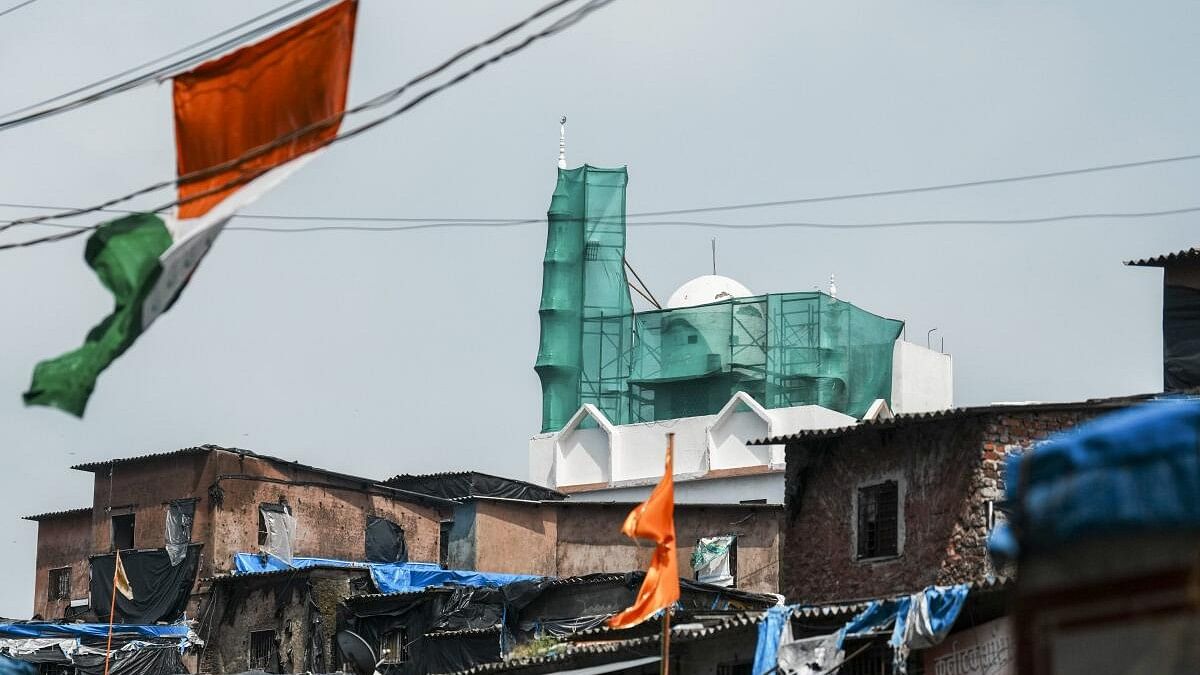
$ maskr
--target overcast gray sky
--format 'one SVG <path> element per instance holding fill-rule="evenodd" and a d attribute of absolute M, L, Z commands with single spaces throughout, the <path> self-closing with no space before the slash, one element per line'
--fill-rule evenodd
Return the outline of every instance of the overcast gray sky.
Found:
<path fill-rule="evenodd" d="M 569 162 L 630 167 L 629 209 L 639 211 L 779 199 L 969 180 L 1200 152 L 1199 6 L 1191 2 L 655 2 L 620 0 L 574 28 L 453 89 L 370 135 L 332 149 L 250 210 L 259 213 L 380 216 L 529 217 L 544 214 L 554 184 L 559 114 L 569 114 Z M 0 580 L 0 615 L 26 618 L 31 610 L 36 526 L 20 515 L 91 505 L 91 475 L 67 469 L 85 460 L 163 451 L 212 441 L 367 476 L 470 468 L 525 478 L 528 438 L 540 425 L 539 385 L 533 371 L 544 226 L 403 233 L 223 234 L 177 305 L 101 378 L 84 420 L 20 403 L 35 362 L 75 348 L 112 302 L 82 261 L 83 239 L 0 254 L 4 358 L 0 362 L 0 439 L 9 462 L 0 474 L 0 543 L 9 551 Z M 709 238 L 718 236 L 718 270 L 761 292 L 807 290 L 836 274 L 840 295 L 871 311 L 905 320 L 915 342 L 935 326 L 955 359 L 956 403 L 1073 399 L 1154 391 L 1160 386 L 1160 273 L 1121 267 L 1121 260 L 1196 245 L 1193 216 L 1016 226 L 946 226 L 858 231 L 632 228 L 628 256 L 659 298 L 709 268 Z M 171 51 L 279 4 L 279 0 L 176 2 L 42 0 L 0 19 L 0 110 L 16 108 Z M 169 85 L 145 87 L 89 107 L 0 134 L 0 201 L 83 206 L 174 174 Z M 1025 184 L 701 216 L 736 223 L 800 220 L 847 223 L 926 218 L 1011 218 L 1080 212 L 1167 209 L 1199 204 L 1200 161 Z M 536 2 L 402 2 L 361 0 L 350 100 L 363 101 L 531 10 Z M 0 220 L 37 212 L 0 208 Z"/>

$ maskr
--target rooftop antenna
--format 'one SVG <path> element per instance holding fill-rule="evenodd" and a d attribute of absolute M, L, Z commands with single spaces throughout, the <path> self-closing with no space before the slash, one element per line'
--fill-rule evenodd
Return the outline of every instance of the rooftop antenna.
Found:
<path fill-rule="evenodd" d="M 711 239 L 712 259 L 712 273 L 715 277 L 716 273 L 716 239 L 715 237 Z"/>
<path fill-rule="evenodd" d="M 837 295 L 837 290 L 835 282 L 835 276 L 831 273 L 829 281 L 829 293 L 830 297 L 836 299 Z"/>
<path fill-rule="evenodd" d="M 558 167 L 561 169 L 566 169 L 565 125 L 567 121 L 567 117 L 564 115 L 560 117 L 560 135 L 558 161 Z"/>

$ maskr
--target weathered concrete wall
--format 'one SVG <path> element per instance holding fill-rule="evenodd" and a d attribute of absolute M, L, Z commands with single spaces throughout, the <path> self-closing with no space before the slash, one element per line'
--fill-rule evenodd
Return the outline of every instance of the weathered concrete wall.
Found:
<path fill-rule="evenodd" d="M 92 553 L 112 551 L 111 516 L 120 513 L 133 513 L 135 518 L 134 541 L 135 548 L 158 548 L 164 546 L 167 503 L 173 500 L 204 495 L 208 485 L 204 482 L 206 454 L 167 456 L 138 463 L 113 464 L 111 474 L 104 468 L 95 473 L 93 501 Z M 193 541 L 204 541 L 196 534 L 205 527 L 198 507 L 193 532 Z"/>
<path fill-rule="evenodd" d="M 475 530 L 475 569 L 487 572 L 546 575 L 556 575 L 557 514 L 554 506 L 546 504 L 508 502 L 495 500 L 476 500 Z"/>
<path fill-rule="evenodd" d="M 90 576 L 87 561 L 91 548 L 92 512 L 81 512 L 62 515 L 39 521 L 33 608 L 34 614 L 48 620 L 63 618 L 71 599 L 87 599 Z M 71 598 L 51 601 L 48 596 L 49 570 L 64 567 L 71 567 Z"/>
<path fill-rule="evenodd" d="M 892 428 L 864 429 L 839 436 L 791 443 L 787 450 L 787 503 L 784 530 L 783 592 L 792 602 L 813 602 L 877 597 L 912 591 L 930 585 L 976 580 L 996 572 L 986 551 L 987 501 L 1003 498 L 1003 463 L 1006 455 L 1024 450 L 1036 440 L 1098 414 L 1099 410 L 1066 409 L 1003 412 L 911 422 Z M 891 479 L 900 482 L 900 555 L 885 560 L 861 561 L 855 558 L 855 501 L 858 487 Z"/>
<path fill-rule="evenodd" d="M 697 540 L 701 537 L 738 534 L 738 588 L 758 592 L 779 592 L 780 509 L 771 506 L 729 505 L 716 506 L 676 505 L 675 515 L 680 577 L 695 578 L 690 561 Z M 583 503 L 558 505 L 557 575 L 563 577 L 602 572 L 623 572 L 645 569 L 649 563 L 654 547 L 644 544 L 639 545 L 620 533 L 620 527 L 632 506 L 627 504 Z"/>
<path fill-rule="evenodd" d="M 286 673 L 304 672 L 310 666 L 308 650 L 314 628 L 312 618 L 319 623 L 325 661 L 324 672 L 336 671 L 341 665 L 333 662 L 337 604 L 351 595 L 351 579 L 364 575 L 361 570 L 314 570 L 299 575 L 248 577 L 222 582 L 215 587 L 213 606 L 204 608 L 205 616 L 211 617 L 202 629 L 206 634 L 207 644 L 200 656 L 200 668 L 204 673 L 243 672 L 249 669 L 250 633 L 262 630 L 275 630 L 280 671 Z M 315 616 L 309 614 L 308 601 L 310 594 L 316 609 Z"/>
<path fill-rule="evenodd" d="M 220 504 L 213 503 L 207 494 L 204 503 L 214 528 L 208 549 L 212 573 L 229 572 L 233 553 L 258 550 L 259 509 L 261 504 L 286 502 L 297 521 L 296 555 L 358 560 L 365 558 L 365 529 L 367 518 L 372 515 L 386 518 L 404 527 L 410 561 L 437 562 L 440 516 L 435 508 L 368 492 L 363 485 L 337 479 L 299 467 L 280 467 L 262 460 L 247 458 L 240 466 L 223 466 L 211 476 L 223 494 Z M 214 457 L 215 462 L 226 465 L 236 462 L 237 458 L 222 454 Z M 244 478 L 230 478 L 234 475 L 248 476 Z"/>

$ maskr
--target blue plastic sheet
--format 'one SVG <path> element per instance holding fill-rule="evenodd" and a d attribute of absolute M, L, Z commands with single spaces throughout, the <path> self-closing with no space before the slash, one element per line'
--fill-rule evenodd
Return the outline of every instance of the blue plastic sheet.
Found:
<path fill-rule="evenodd" d="M 259 573 L 318 567 L 335 567 L 368 569 L 377 589 L 382 593 L 414 592 L 428 587 L 452 584 L 480 587 L 498 587 L 517 581 L 533 580 L 541 578 L 535 576 L 491 573 L 463 570 L 447 570 L 434 563 L 411 562 L 403 563 L 372 563 L 308 557 L 294 557 L 291 564 L 277 557 L 255 553 L 235 553 L 234 558 L 235 573 Z"/>
<path fill-rule="evenodd" d="M 1195 397 L 1159 399 L 1134 408 L 1107 415 L 1040 443 L 1031 452 L 1009 458 L 1006 469 L 1007 498 L 1014 518 L 994 532 L 989 545 L 995 555 L 1015 558 L 1020 547 L 1049 547 L 1088 536 L 1179 528 L 1200 528 L 1200 404 Z"/>
<path fill-rule="evenodd" d="M 425 588 L 453 584 L 478 587 L 500 587 L 514 582 L 540 579 L 541 577 L 526 575 L 502 574 L 460 570 L 446 570 L 433 566 L 409 563 L 395 563 L 391 564 L 371 564 L 372 579 L 381 593 L 398 593 L 419 591 Z"/>
<path fill-rule="evenodd" d="M 921 647 L 939 643 L 951 629 L 961 611 L 969 592 L 967 585 L 950 586 L 931 586 L 916 594 L 890 599 L 872 601 L 866 608 L 843 627 L 839 634 L 838 648 L 843 650 L 845 638 L 863 635 L 873 630 L 893 626 L 892 634 L 888 644 L 895 649 L 908 648 L 915 641 L 920 641 Z M 912 618 L 921 620 L 910 622 L 910 616 L 914 611 L 918 614 Z"/>
<path fill-rule="evenodd" d="M 779 649 L 782 634 L 787 625 L 795 606 L 773 606 L 768 609 L 765 616 L 758 626 L 758 637 L 752 671 L 753 675 L 764 675 L 776 669 Z"/>
<path fill-rule="evenodd" d="M 38 669 L 35 664 L 18 660 L 7 656 L 0 655 L 0 675 L 38 675 Z"/>
<path fill-rule="evenodd" d="M 109 625 L 105 623 L 79 623 L 61 624 L 38 622 L 22 622 L 20 623 L 0 623 L 0 638 L 10 638 L 23 639 L 27 638 L 88 637 L 108 637 Z M 182 624 L 158 625 L 113 624 L 113 635 L 134 636 L 146 638 L 188 638 L 188 627 Z"/>

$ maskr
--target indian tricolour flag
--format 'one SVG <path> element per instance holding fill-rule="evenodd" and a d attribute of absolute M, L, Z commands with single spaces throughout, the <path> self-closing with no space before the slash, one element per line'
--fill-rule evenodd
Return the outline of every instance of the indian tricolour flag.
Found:
<path fill-rule="evenodd" d="M 179 205 L 173 213 L 138 213 L 102 224 L 87 241 L 84 258 L 115 297 L 115 311 L 87 334 L 83 347 L 36 365 L 30 390 L 23 395 L 27 404 L 55 406 L 81 417 L 100 373 L 135 342 L 157 317 L 171 307 L 227 222 L 243 207 L 291 174 L 337 134 L 345 105 L 356 13 L 356 1 L 345 0 L 277 34 L 174 77 L 173 86 Z"/>

